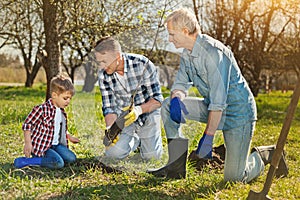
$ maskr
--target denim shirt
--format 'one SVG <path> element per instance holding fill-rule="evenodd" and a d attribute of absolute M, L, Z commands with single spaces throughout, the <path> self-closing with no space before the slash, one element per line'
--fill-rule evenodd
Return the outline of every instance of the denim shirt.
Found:
<path fill-rule="evenodd" d="M 241 126 L 250 121 L 255 121 L 257 117 L 256 105 L 254 97 L 247 83 L 240 70 L 232 52 L 223 44 L 219 41 L 214 39 L 207 35 L 203 34 L 198 34 L 195 44 L 191 52 L 186 49 L 183 50 L 180 62 L 180 67 L 177 73 L 176 78 L 171 90 L 182 90 L 186 92 L 192 86 L 196 87 L 201 95 L 202 95 L 209 111 L 222 111 L 222 118 L 218 128 L 220 130 L 226 130 Z"/>

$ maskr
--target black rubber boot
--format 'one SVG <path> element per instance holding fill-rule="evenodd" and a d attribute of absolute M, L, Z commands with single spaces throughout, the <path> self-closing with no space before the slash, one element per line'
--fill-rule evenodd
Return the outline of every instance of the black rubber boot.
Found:
<path fill-rule="evenodd" d="M 181 138 L 178 138 L 174 139 L 168 139 L 168 146 L 169 160 L 167 164 L 163 167 L 159 169 L 147 170 L 147 174 L 148 173 L 152 174 L 157 177 L 161 177 L 177 179 L 185 178 L 186 176 L 186 164 L 188 148 L 188 139 Z"/>
<path fill-rule="evenodd" d="M 276 146 L 274 145 L 270 145 L 272 146 L 265 146 L 255 147 L 250 151 L 252 152 L 257 151 L 262 159 L 265 165 L 270 164 L 272 160 L 273 155 L 275 151 Z M 275 176 L 278 178 L 282 177 L 286 177 L 288 174 L 288 168 L 287 164 L 285 160 L 285 152 L 283 152 L 282 155 L 281 159 L 278 165 L 278 167 L 275 172 Z"/>

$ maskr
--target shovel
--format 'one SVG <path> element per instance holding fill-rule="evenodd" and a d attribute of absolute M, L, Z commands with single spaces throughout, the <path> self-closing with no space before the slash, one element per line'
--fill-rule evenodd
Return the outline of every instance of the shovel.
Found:
<path fill-rule="evenodd" d="M 271 163 L 264 186 L 261 192 L 255 192 L 251 190 L 250 191 L 248 195 L 247 200 L 267 200 L 271 199 L 268 195 L 269 190 L 271 186 L 273 177 L 278 166 L 283 152 L 283 150 L 289 130 L 291 125 L 296 108 L 299 100 L 300 92 L 300 78 L 298 78 L 298 81 L 293 93 L 287 112 L 287 114 L 284 122 L 277 142 L 275 151 L 273 155 Z"/>

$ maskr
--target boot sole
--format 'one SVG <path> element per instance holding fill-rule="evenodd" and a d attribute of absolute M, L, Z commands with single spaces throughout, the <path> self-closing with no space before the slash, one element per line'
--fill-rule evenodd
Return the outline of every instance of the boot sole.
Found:
<path fill-rule="evenodd" d="M 278 178 L 283 178 L 287 176 L 288 174 L 288 167 L 286 162 L 285 157 L 286 154 L 284 150 L 283 149 L 282 156 L 278 165 L 278 167 L 275 172 L 275 177 Z M 274 145 L 270 145 L 272 146 L 267 147 L 269 146 L 264 146 L 264 150 L 266 151 L 271 150 L 275 150 L 276 148 L 276 146 Z M 257 151 L 260 156 L 263 157 L 261 156 L 261 152 L 260 148 L 256 147 L 253 147 L 251 151 L 251 153 L 255 151 Z"/>
<path fill-rule="evenodd" d="M 166 169 L 162 169 L 158 170 L 147 170 L 147 173 L 151 174 L 156 177 L 160 178 L 175 179 L 184 179 L 186 176 L 186 171 L 179 172 L 177 171 L 170 171 Z"/>

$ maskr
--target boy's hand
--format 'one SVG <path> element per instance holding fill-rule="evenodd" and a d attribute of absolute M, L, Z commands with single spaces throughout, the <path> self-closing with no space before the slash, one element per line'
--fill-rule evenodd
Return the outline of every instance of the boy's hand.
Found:
<path fill-rule="evenodd" d="M 29 143 L 25 143 L 23 152 L 25 155 L 25 156 L 29 158 L 31 156 L 32 146 L 31 142 L 27 142 Z"/>
<path fill-rule="evenodd" d="M 77 138 L 72 136 L 73 135 L 67 134 L 67 138 L 73 143 L 75 144 L 80 142 L 81 141 Z"/>

